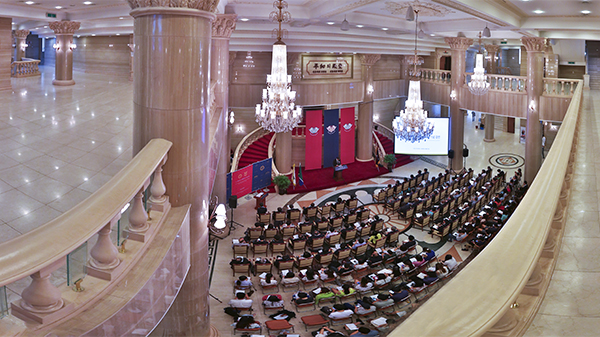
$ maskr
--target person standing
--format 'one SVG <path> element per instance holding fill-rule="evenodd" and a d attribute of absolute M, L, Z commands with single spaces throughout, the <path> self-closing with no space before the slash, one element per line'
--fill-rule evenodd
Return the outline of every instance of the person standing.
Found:
<path fill-rule="evenodd" d="M 545 159 L 545 154 L 544 152 L 545 150 L 546 138 L 544 134 L 542 137 L 542 158 Z"/>

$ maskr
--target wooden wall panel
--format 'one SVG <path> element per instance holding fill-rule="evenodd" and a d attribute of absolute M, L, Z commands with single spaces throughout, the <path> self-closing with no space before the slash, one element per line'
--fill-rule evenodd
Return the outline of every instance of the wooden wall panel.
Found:
<path fill-rule="evenodd" d="M 569 65 L 559 65 L 558 68 L 558 77 L 560 78 L 577 79 L 583 79 L 583 75 L 585 74 L 585 66 Z"/>
<path fill-rule="evenodd" d="M 446 84 L 437 84 L 421 81 L 421 99 L 425 101 L 439 103 L 439 104 L 448 105 L 450 104 L 450 85 Z"/>
<path fill-rule="evenodd" d="M 0 18 L 0 90 L 12 90 L 11 79 L 11 58 L 13 53 L 12 44 L 12 32 L 11 28 L 12 24 L 12 18 Z"/>
<path fill-rule="evenodd" d="M 403 57 L 399 55 L 381 55 L 380 59 L 373 67 L 373 77 L 375 81 L 384 80 L 399 80 L 401 77 L 400 70 L 401 72 L 401 61 Z"/>
<path fill-rule="evenodd" d="M 407 80 L 395 79 L 397 80 L 384 80 L 374 81 L 374 98 L 376 99 L 397 97 L 400 96 L 407 96 Z"/>
<path fill-rule="evenodd" d="M 75 37 L 74 42 L 77 46 L 73 53 L 73 66 L 74 70 L 89 73 L 94 73 L 123 76 L 129 76 L 130 66 L 129 67 L 130 55 L 130 49 L 127 45 L 129 42 L 129 35 L 123 36 L 95 36 L 97 37 L 88 36 L 79 38 Z"/>

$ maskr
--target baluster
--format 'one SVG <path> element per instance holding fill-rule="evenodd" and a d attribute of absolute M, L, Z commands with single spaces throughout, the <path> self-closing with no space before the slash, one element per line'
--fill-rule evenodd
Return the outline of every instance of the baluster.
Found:
<path fill-rule="evenodd" d="M 51 271 L 44 272 L 39 271 L 31 275 L 32 281 L 28 287 L 24 289 L 21 295 L 22 299 L 20 303 L 20 307 L 32 313 L 51 313 L 63 308 L 64 302 L 61 296 L 61 291 L 50 282 Z"/>
<path fill-rule="evenodd" d="M 571 81 L 570 84 L 570 94 L 573 95 L 574 91 L 575 82 L 573 81 Z"/>
<path fill-rule="evenodd" d="M 168 197 L 165 195 L 166 191 L 166 187 L 163 181 L 162 174 L 163 169 L 162 168 L 166 163 L 167 159 L 167 155 L 165 157 L 156 169 L 154 175 L 151 188 L 150 190 L 151 194 L 149 200 L 154 210 L 164 212 L 165 206 L 168 202 Z"/>
<path fill-rule="evenodd" d="M 565 81 L 561 81 L 560 84 L 561 82 L 561 95 L 564 95 L 565 93 Z"/>
<path fill-rule="evenodd" d="M 118 250 L 112 242 L 110 236 L 112 229 L 112 224 L 118 220 L 119 215 L 116 220 L 110 222 L 101 229 L 98 233 L 98 238 L 96 243 L 90 252 L 91 259 L 89 261 L 90 265 L 95 268 L 102 270 L 108 270 L 116 268 L 121 262 L 118 257 Z"/>
<path fill-rule="evenodd" d="M 135 196 L 132 202 L 132 208 L 129 215 L 130 231 L 138 233 L 144 232 L 148 230 L 149 226 L 147 222 L 148 217 L 144 207 L 142 199 L 144 192 L 143 187 Z"/>

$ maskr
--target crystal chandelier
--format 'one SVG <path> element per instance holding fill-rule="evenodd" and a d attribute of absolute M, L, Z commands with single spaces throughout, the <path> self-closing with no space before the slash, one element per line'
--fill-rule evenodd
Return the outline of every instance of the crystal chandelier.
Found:
<path fill-rule="evenodd" d="M 468 84 L 468 87 L 471 93 L 475 95 L 484 95 L 489 91 L 490 87 L 490 83 L 487 82 L 487 77 L 485 74 L 485 70 L 483 66 L 483 55 L 481 52 L 481 33 L 479 33 L 479 51 L 476 55 L 476 63 L 473 75 L 471 75 L 471 80 Z"/>
<path fill-rule="evenodd" d="M 251 51 L 248 51 L 246 57 L 244 61 L 243 67 L 246 68 L 253 68 L 255 67 L 252 55 L 251 56 Z"/>
<path fill-rule="evenodd" d="M 283 35 L 285 32 L 281 27 L 282 23 L 291 21 L 291 16 L 289 12 L 282 10 L 288 7 L 288 3 L 282 0 L 278 0 L 273 3 L 276 10 L 270 13 L 270 19 L 274 22 L 278 22 L 279 28 L 274 30 L 274 36 L 276 33 L 277 41 L 273 46 L 271 75 L 267 75 L 267 88 L 263 89 L 262 100 L 262 105 L 257 103 L 255 115 L 257 123 L 267 130 L 272 132 L 279 133 L 288 132 L 298 125 L 302 117 L 302 108 L 295 105 L 296 92 L 291 90 L 291 75 L 287 75 L 287 59 L 286 46 L 282 40 Z"/>
<path fill-rule="evenodd" d="M 418 11 L 414 11 L 416 14 L 415 37 L 415 49 L 414 56 L 408 58 L 407 62 L 414 67 L 410 74 L 411 79 L 409 83 L 409 87 L 408 98 L 405 103 L 405 109 L 400 111 L 400 115 L 395 118 L 392 124 L 395 135 L 402 140 L 408 141 L 412 143 L 419 142 L 430 138 L 433 132 L 433 124 L 427 121 L 428 113 L 423 108 L 423 101 L 421 100 L 420 85 L 418 78 L 420 75 L 420 70 L 417 70 L 417 66 L 423 63 L 423 59 L 417 55 L 417 39 Z M 408 10 L 412 10 L 411 6 Z"/>

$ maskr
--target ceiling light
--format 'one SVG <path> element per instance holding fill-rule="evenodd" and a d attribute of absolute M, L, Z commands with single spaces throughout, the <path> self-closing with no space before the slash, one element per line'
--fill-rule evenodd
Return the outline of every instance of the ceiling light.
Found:
<path fill-rule="evenodd" d="M 541 14 L 545 13 L 545 11 L 539 9 L 532 11 L 536 14 Z"/>
<path fill-rule="evenodd" d="M 386 31 L 389 29 L 385 27 L 384 27 L 380 29 L 382 29 L 382 30 Z"/>
<path fill-rule="evenodd" d="M 84 1 L 83 4 L 86 5 L 91 5 L 94 3 L 90 1 Z"/>
<path fill-rule="evenodd" d="M 44 26 L 43 28 L 48 28 L 48 26 Z"/>
<path fill-rule="evenodd" d="M 336 23 L 334 22 L 327 22 L 328 25 L 333 25 Z"/>
<path fill-rule="evenodd" d="M 116 36 L 120 36 L 120 33 L 117 33 Z"/>
<path fill-rule="evenodd" d="M 64 7 L 60 6 L 55 6 L 56 9 L 61 9 Z"/>
<path fill-rule="evenodd" d="M 96 36 L 96 34 L 92 34 L 92 36 Z"/>
<path fill-rule="evenodd" d="M 591 11 L 589 10 L 582 10 L 581 13 L 585 15 L 587 15 L 591 13 Z"/>
<path fill-rule="evenodd" d="M 243 19 L 239 19 L 244 22 L 246 22 L 250 20 L 247 18 L 241 18 Z"/>
<path fill-rule="evenodd" d="M 119 17 L 120 20 L 125 19 L 123 17 Z"/>
<path fill-rule="evenodd" d="M 415 19 L 415 13 L 411 5 L 409 5 L 407 9 L 406 16 L 407 17 L 405 17 L 407 21 L 414 21 Z"/>
<path fill-rule="evenodd" d="M 432 34 L 429 35 L 433 37 L 436 35 L 432 33 Z"/>
<path fill-rule="evenodd" d="M 424 31 L 421 29 L 418 33 L 418 38 L 422 39 L 425 38 L 425 34 L 426 35 Z"/>
<path fill-rule="evenodd" d="M 491 37 L 491 33 L 490 29 L 489 29 L 486 24 L 486 26 L 483 31 L 482 36 L 486 38 L 490 38 Z"/>
<path fill-rule="evenodd" d="M 362 28 L 365 26 L 363 25 L 356 25 L 357 28 Z"/>
<path fill-rule="evenodd" d="M 344 19 L 341 24 L 341 30 L 344 31 L 348 31 L 350 28 L 349 23 L 346 19 L 346 17 L 344 17 Z"/>
<path fill-rule="evenodd" d="M 28 1 L 24 2 L 28 5 L 32 5 L 36 3 L 33 1 Z"/>

